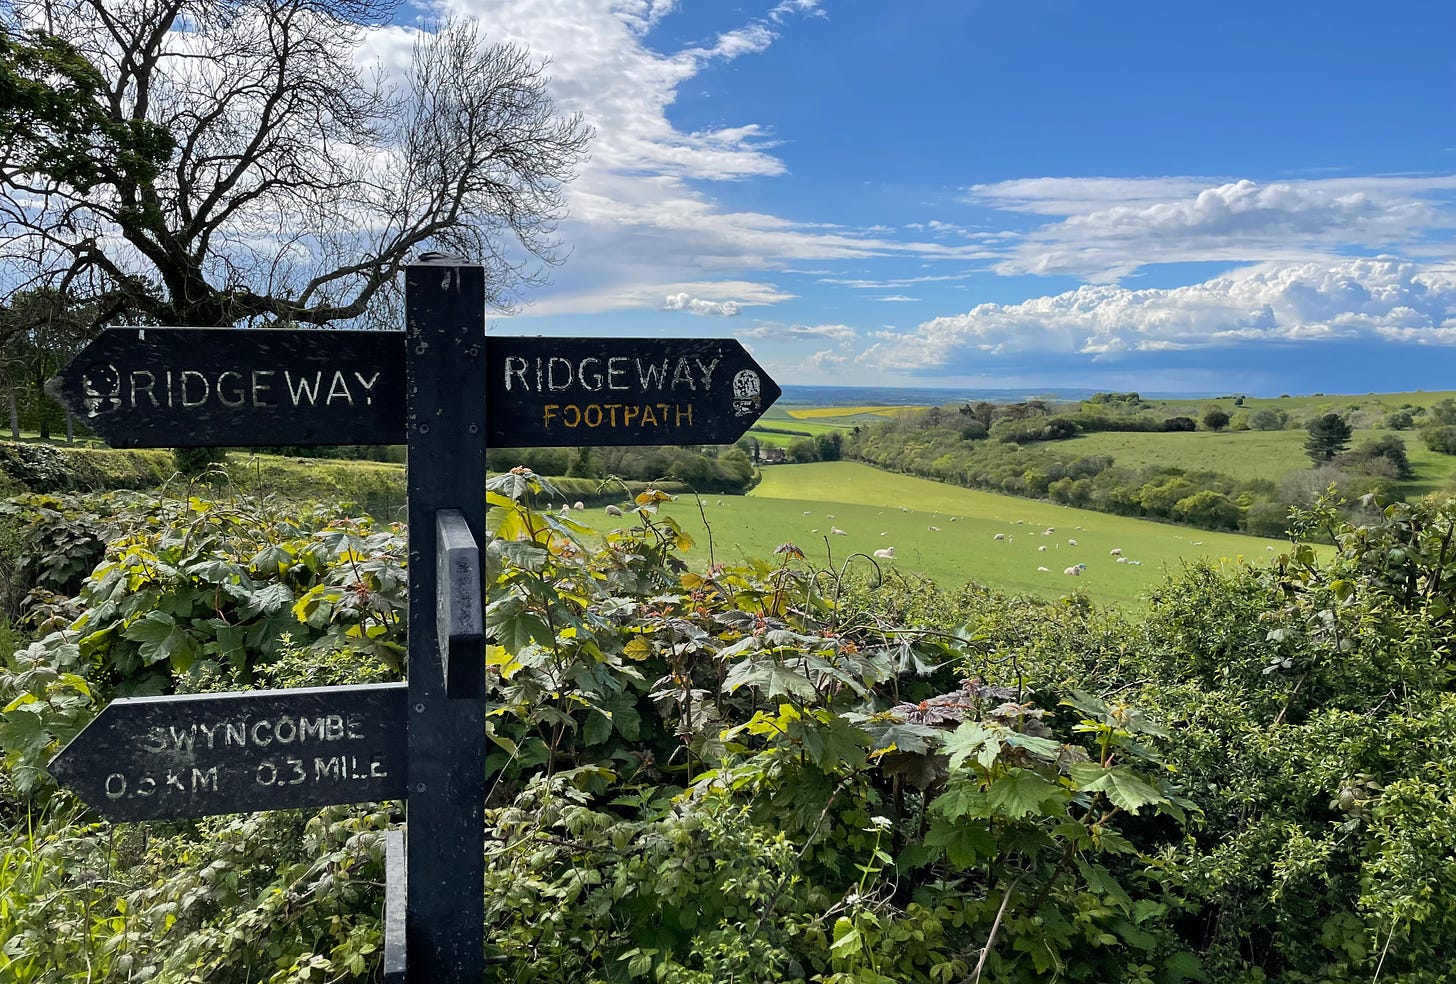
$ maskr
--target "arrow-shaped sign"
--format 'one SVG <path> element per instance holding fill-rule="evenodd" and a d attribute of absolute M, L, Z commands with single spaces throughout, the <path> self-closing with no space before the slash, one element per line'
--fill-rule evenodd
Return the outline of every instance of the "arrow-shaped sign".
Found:
<path fill-rule="evenodd" d="M 51 393 L 113 447 L 264 446 L 338 444 L 400 444 L 406 439 L 405 333 L 376 331 L 176 328 L 114 328 L 87 345 L 49 386 Z M 735 442 L 780 395 L 780 389 L 735 339 L 603 339 L 487 336 L 487 421 L 469 423 L 460 438 L 504 447 L 724 444 Z"/>
<path fill-rule="evenodd" d="M 112 821 L 164 819 L 405 798 L 407 685 L 399 683 L 114 700 L 49 763 L 51 773 Z"/>

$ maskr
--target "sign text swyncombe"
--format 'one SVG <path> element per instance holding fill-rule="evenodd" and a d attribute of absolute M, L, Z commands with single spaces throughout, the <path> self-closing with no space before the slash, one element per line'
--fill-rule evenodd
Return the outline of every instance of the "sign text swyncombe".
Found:
<path fill-rule="evenodd" d="M 112 820 L 170 818 L 401 798 L 404 794 L 407 765 L 403 745 L 407 684 L 369 684 L 338 687 L 123 699 L 113 701 L 51 761 L 51 772 Z"/>
<path fill-rule="evenodd" d="M 573 359 L 560 356 L 508 356 L 501 362 L 506 393 L 563 395 L 561 401 L 541 403 L 542 426 L 549 431 L 560 428 L 692 428 L 694 399 L 710 392 L 720 358 L 681 357 L 645 358 L 638 356 L 587 356 Z M 580 394 L 580 398 L 572 401 L 567 396 Z"/>
<path fill-rule="evenodd" d="M 380 745 L 382 736 L 366 735 L 367 724 L 360 715 L 344 713 L 288 714 L 254 720 L 245 717 L 209 722 L 194 721 L 186 724 L 153 725 L 142 734 L 135 768 L 107 773 L 103 786 L 106 798 L 144 797 L 175 792 L 198 794 L 225 792 L 225 786 L 296 786 L 311 783 L 343 783 L 391 778 L 383 753 L 358 750 L 358 744 L 372 737 L 374 745 Z M 347 742 L 354 754 L 336 747 Z"/>

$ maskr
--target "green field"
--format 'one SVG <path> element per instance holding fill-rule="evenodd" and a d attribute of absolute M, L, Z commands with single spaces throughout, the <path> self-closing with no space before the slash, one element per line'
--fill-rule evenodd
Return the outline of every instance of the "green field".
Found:
<path fill-rule="evenodd" d="M 927 577 L 947 586 L 974 580 L 1015 593 L 1029 593 L 1053 599 L 1078 589 L 1098 603 L 1136 609 L 1166 570 L 1194 557 L 1241 558 L 1260 564 L 1288 545 L 1277 541 L 1168 525 L 1059 506 L 1050 502 L 995 495 L 880 471 L 858 463 L 840 462 L 766 467 L 762 484 L 748 496 L 704 496 L 701 507 L 685 497 L 668 509 L 699 542 L 693 554 L 722 561 L 769 556 L 779 543 L 794 542 L 816 563 L 836 568 L 854 553 L 894 546 L 896 557 L 880 565 Z M 1065 567 L 1086 563 L 1082 576 L 1066 576 Z M 1122 548 L 1125 564 L 1109 554 L 1114 548 Z M 869 562 L 858 557 L 851 563 L 869 570 Z"/>
<path fill-rule="evenodd" d="M 1189 471 L 1210 470 L 1246 481 L 1263 478 L 1277 482 L 1291 471 L 1309 469 L 1310 462 L 1303 448 L 1309 433 L 1302 428 L 1273 431 L 1249 431 L 1145 433 L 1137 432 L 1098 432 L 1047 445 L 1080 456 L 1103 454 L 1112 456 L 1117 465 L 1137 469 L 1152 466 L 1176 466 Z M 1416 477 L 1399 488 L 1404 498 L 1416 497 L 1448 485 L 1456 476 L 1456 456 L 1431 452 L 1414 430 L 1399 431 L 1372 428 L 1354 430 L 1350 447 L 1358 447 L 1363 442 L 1392 435 L 1402 440 Z"/>

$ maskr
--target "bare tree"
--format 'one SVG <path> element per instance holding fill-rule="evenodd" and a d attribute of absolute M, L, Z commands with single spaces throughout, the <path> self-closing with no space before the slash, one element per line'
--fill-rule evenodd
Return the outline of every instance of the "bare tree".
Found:
<path fill-rule="evenodd" d="M 380 67 L 361 67 L 360 44 L 367 27 L 387 21 L 396 0 L 11 0 L 0 14 L 0 73 L 17 81 L 0 89 L 0 271 L 0 301 L 19 290 L 54 287 L 79 304 L 93 305 L 98 323 L 125 318 L 167 324 L 311 324 L 368 319 L 389 306 L 401 264 L 430 248 L 486 262 L 490 303 L 507 308 L 561 256 L 555 228 L 565 208 L 564 186 L 583 160 L 590 132 L 579 117 L 558 114 L 548 92 L 544 66 L 514 44 L 487 44 L 472 24 L 450 23 L 417 36 L 410 68 L 393 79 Z"/>

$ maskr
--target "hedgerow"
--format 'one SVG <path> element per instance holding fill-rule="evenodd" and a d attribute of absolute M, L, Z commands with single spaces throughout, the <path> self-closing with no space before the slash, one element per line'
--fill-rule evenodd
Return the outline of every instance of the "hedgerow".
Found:
<path fill-rule="evenodd" d="M 487 567 L 490 787 L 487 815 L 486 931 L 493 971 L 501 981 L 1292 981 L 1442 981 L 1456 947 L 1451 808 L 1451 618 L 1456 569 L 1452 502 L 1393 506 L 1365 527 L 1348 527 L 1328 504 L 1300 520 L 1336 540 L 1338 558 L 1323 566 L 1298 542 L 1269 567 L 1194 565 L 1169 576 L 1138 623 L 1073 597 L 1061 603 L 815 570 L 793 543 L 752 564 L 704 566 L 653 490 L 625 502 L 619 527 L 599 530 L 528 503 L 562 496 L 520 468 L 491 480 Z M 403 819 L 398 803 L 146 825 L 100 825 L 43 774 L 44 759 L 114 694 L 374 681 L 396 677 L 403 648 L 404 530 L 338 513 L 195 495 L 187 500 L 117 504 L 102 525 L 105 555 L 40 635 L 0 672 L 8 847 L 0 868 L 0 980 L 306 981 L 368 979 L 379 967 L 382 829 Z"/>

